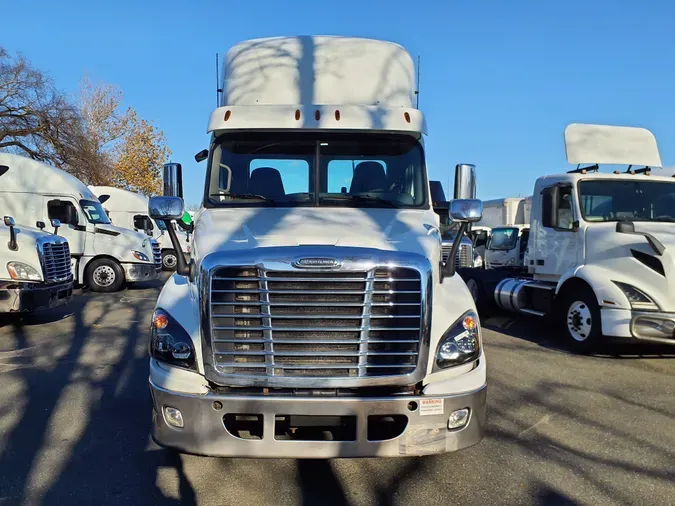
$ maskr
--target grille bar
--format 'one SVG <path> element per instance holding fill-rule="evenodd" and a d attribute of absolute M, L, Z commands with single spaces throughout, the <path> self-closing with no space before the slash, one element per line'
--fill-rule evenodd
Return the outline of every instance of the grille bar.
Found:
<path fill-rule="evenodd" d="M 420 349 L 422 298 L 421 274 L 413 268 L 375 268 L 365 271 L 318 271 L 308 272 L 267 270 L 259 267 L 216 267 L 210 279 L 210 324 L 213 364 L 218 374 L 257 378 L 292 377 L 338 379 L 344 377 L 394 376 L 411 374 L 417 368 Z"/>

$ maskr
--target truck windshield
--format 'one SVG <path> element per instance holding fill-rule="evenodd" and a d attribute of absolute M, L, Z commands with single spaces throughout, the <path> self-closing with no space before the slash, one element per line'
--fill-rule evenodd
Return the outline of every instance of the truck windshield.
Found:
<path fill-rule="evenodd" d="M 216 139 L 211 160 L 205 201 L 212 207 L 229 207 L 234 206 L 257 207 L 273 206 L 284 207 L 309 206 L 338 207 L 421 208 L 427 205 L 425 168 L 422 148 L 416 139 L 407 135 L 382 135 L 367 133 L 276 132 L 249 134 L 237 136 L 228 135 Z"/>
<path fill-rule="evenodd" d="M 489 240 L 488 247 L 489 250 L 498 250 L 507 251 L 512 249 L 516 246 L 519 232 L 518 228 L 509 227 L 507 228 L 496 228 L 492 229 L 491 236 Z"/>
<path fill-rule="evenodd" d="M 96 201 L 88 200 L 80 200 L 80 205 L 87 218 L 88 221 L 93 224 L 109 224 L 111 223 L 107 214 L 103 208 L 100 202 Z"/>
<path fill-rule="evenodd" d="M 631 220 L 636 221 L 675 222 L 675 182 L 632 180 L 586 180 L 579 183 L 581 211 L 585 220 L 591 222 Z"/>

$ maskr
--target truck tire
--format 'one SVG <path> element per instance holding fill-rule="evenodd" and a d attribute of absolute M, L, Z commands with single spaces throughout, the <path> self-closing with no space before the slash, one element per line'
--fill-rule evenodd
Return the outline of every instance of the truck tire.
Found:
<path fill-rule="evenodd" d="M 175 271 L 177 263 L 177 258 L 175 250 L 171 249 L 162 251 L 162 269 L 165 271 Z"/>
<path fill-rule="evenodd" d="M 563 335 L 570 347 L 579 352 L 588 352 L 592 350 L 598 345 L 602 338 L 600 307 L 594 294 L 590 288 L 580 286 L 566 291 L 559 306 L 559 321 L 562 328 Z"/>
<path fill-rule="evenodd" d="M 85 278 L 87 284 L 92 291 L 106 293 L 118 291 L 121 289 L 124 282 L 124 273 L 118 262 L 108 258 L 94 259 L 87 268 Z"/>

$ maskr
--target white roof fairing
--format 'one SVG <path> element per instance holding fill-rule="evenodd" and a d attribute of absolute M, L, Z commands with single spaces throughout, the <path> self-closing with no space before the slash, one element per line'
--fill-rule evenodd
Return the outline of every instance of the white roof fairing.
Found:
<path fill-rule="evenodd" d="M 652 132 L 643 128 L 572 123 L 565 128 L 565 143 L 567 159 L 570 164 L 606 164 L 629 165 L 656 167 L 662 167 L 661 160 L 656 140 Z"/>
<path fill-rule="evenodd" d="M 74 176 L 63 170 L 23 156 L 7 153 L 0 153 L 0 165 L 7 165 L 10 169 L 0 177 L 0 191 L 23 193 L 32 193 L 49 195 L 54 194 L 67 194 L 90 200 L 98 200 L 85 184 Z"/>
<path fill-rule="evenodd" d="M 219 108 L 213 111 L 208 124 L 208 131 L 259 129 L 339 129 L 397 131 L 415 134 L 426 133 L 425 117 L 415 107 L 415 70 L 413 60 L 405 49 L 391 42 L 360 38 L 325 36 L 293 36 L 248 40 L 235 45 L 226 53 L 223 65 L 222 92 Z"/>

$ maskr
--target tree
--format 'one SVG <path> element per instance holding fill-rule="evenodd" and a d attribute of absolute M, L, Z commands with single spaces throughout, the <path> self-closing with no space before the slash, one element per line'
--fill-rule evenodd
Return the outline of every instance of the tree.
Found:
<path fill-rule="evenodd" d="M 0 46 L 0 149 L 16 152 L 41 161 L 50 162 L 58 166 L 64 166 L 74 150 L 86 143 L 77 109 L 61 92 L 57 90 L 50 79 L 34 67 L 22 56 L 12 57 Z"/>
<path fill-rule="evenodd" d="M 89 184 L 102 185 L 113 185 L 116 179 L 115 168 L 118 147 L 123 142 L 124 136 L 130 132 L 135 116 L 134 111 L 130 108 L 122 110 L 123 93 L 116 85 L 102 83 L 92 83 L 85 74 L 80 86 L 80 91 L 78 101 L 78 108 L 87 141 L 79 146 L 77 153 L 79 157 L 70 157 L 68 170 L 81 180 Z"/>
<path fill-rule="evenodd" d="M 117 185 L 129 190 L 139 192 L 149 196 L 161 193 L 162 165 L 172 153 L 166 145 L 165 134 L 150 122 L 143 119 L 138 119 L 136 113 L 132 110 L 130 122 L 131 126 L 118 150 L 118 157 L 114 166 L 115 180 Z"/>

